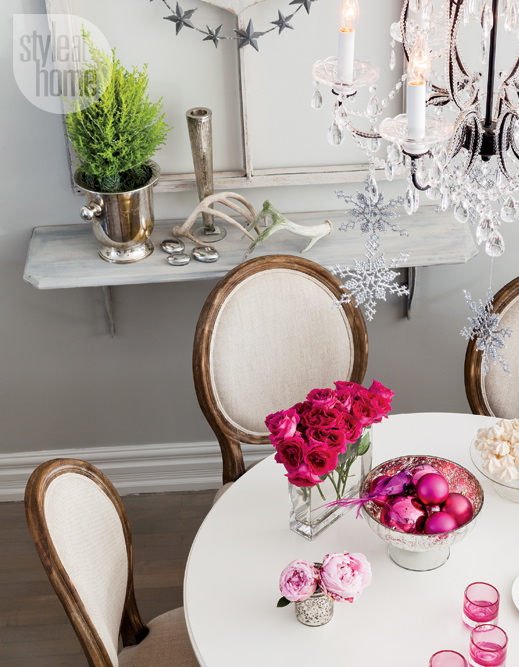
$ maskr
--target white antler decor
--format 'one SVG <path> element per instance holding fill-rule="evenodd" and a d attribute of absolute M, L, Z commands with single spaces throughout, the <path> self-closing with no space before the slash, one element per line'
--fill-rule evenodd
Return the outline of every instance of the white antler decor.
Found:
<path fill-rule="evenodd" d="M 261 211 L 249 225 L 247 229 L 255 228 L 258 232 L 258 236 L 251 244 L 244 255 L 243 261 L 251 254 L 258 244 L 262 242 L 275 233 L 283 229 L 299 236 L 306 237 L 311 239 L 309 243 L 301 252 L 307 252 L 318 240 L 331 233 L 332 229 L 332 223 L 327 220 L 319 225 L 308 226 L 295 223 L 289 220 L 277 211 L 271 202 L 266 200 Z M 269 216 L 272 222 L 262 233 L 259 233 L 258 226 L 262 218 L 265 219 Z"/>
<path fill-rule="evenodd" d="M 172 232 L 175 237 L 182 236 L 189 239 L 198 245 L 200 244 L 200 240 L 193 236 L 190 232 L 191 227 L 201 213 L 206 213 L 224 220 L 240 230 L 249 238 L 253 241 L 255 240 L 248 229 L 256 228 L 257 232 L 256 214 L 255 210 L 252 206 L 245 198 L 238 194 L 231 192 L 224 192 L 210 195 L 203 199 L 192 212 L 181 226 L 174 226 Z M 211 204 L 220 203 L 230 208 L 245 218 L 248 224 L 247 229 L 234 219 L 225 213 L 211 208 Z M 233 200 L 239 201 L 242 205 L 236 204 Z"/>

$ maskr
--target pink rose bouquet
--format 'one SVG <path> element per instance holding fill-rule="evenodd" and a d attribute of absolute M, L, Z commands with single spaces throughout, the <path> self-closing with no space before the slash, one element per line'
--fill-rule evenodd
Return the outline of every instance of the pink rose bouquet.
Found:
<path fill-rule="evenodd" d="M 278 602 L 277 607 L 287 606 L 291 602 L 301 602 L 309 598 L 316 592 L 322 591 L 325 595 L 336 601 L 343 602 L 355 602 L 361 594 L 364 587 L 370 584 L 372 579 L 371 567 L 365 556 L 359 553 L 342 553 L 340 554 L 329 554 L 324 557 L 322 564 L 298 560 L 292 561 L 283 571 L 280 577 L 279 586 L 282 596 Z"/>
<path fill-rule="evenodd" d="M 368 427 L 381 421 L 390 411 L 394 393 L 375 380 L 368 389 L 356 383 L 339 381 L 335 382 L 335 388 L 313 389 L 307 396 L 305 401 L 290 408 L 267 416 L 265 422 L 270 434 L 270 439 L 276 450 L 275 460 L 285 466 L 289 483 L 300 487 L 317 487 L 324 498 L 319 486 L 327 478 L 332 482 L 338 500 L 343 497 L 350 468 L 357 457 L 367 452 L 370 445 L 370 435 L 362 432 Z"/>

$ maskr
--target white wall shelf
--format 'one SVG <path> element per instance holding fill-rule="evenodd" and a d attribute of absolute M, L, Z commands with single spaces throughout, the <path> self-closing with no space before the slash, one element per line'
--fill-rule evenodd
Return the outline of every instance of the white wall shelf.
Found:
<path fill-rule="evenodd" d="M 171 230 L 174 221 L 156 221 L 152 239 L 156 248 L 150 257 L 136 263 L 124 265 L 106 263 L 97 255 L 97 243 L 88 224 L 35 227 L 31 239 L 23 279 L 38 289 L 49 289 L 83 287 L 103 287 L 120 285 L 218 279 L 240 263 L 250 241 L 228 224 L 227 237 L 213 246 L 220 252 L 220 259 L 210 265 L 193 260 L 185 266 L 173 267 L 166 262 L 167 255 L 160 248 L 161 240 L 172 237 Z M 399 257 L 400 253 L 409 253 L 408 262 L 400 265 L 404 267 L 416 267 L 447 264 L 465 263 L 476 255 L 478 251 L 468 227 L 457 222 L 452 215 L 436 213 L 433 207 L 422 207 L 411 218 L 404 214 L 396 221 L 410 233 L 407 238 L 391 231 L 382 236 L 382 246 L 387 260 Z M 368 237 L 358 230 L 338 231 L 340 224 L 348 218 L 344 211 L 286 214 L 289 219 L 302 224 L 316 224 L 329 218 L 334 228 L 330 235 L 320 240 L 304 256 L 326 267 L 338 264 L 345 266 L 364 258 L 364 247 Z M 268 239 L 252 253 L 251 257 L 269 254 L 299 254 L 309 241 L 282 230 Z M 186 240 L 186 252 L 190 252 L 193 244 Z"/>

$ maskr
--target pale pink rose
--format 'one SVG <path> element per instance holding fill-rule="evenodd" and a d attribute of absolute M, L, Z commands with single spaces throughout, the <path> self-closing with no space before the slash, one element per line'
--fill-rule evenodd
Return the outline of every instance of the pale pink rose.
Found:
<path fill-rule="evenodd" d="M 383 385 L 379 382 L 374 379 L 369 389 L 369 391 L 379 395 L 386 399 L 390 403 L 393 397 L 394 397 L 395 393 Z"/>
<path fill-rule="evenodd" d="M 299 487 L 312 487 L 323 481 L 304 463 L 298 467 L 298 469 L 286 475 L 290 483 Z"/>
<path fill-rule="evenodd" d="M 334 407 L 336 400 L 335 393 L 334 389 L 326 388 L 324 389 L 313 389 L 307 396 L 306 400 L 312 403 L 316 407 L 324 408 L 325 409 Z"/>
<path fill-rule="evenodd" d="M 354 602 L 360 595 L 364 587 L 370 584 L 372 579 L 371 567 L 365 556 L 359 553 L 342 553 L 340 554 L 329 554 L 324 557 L 322 567 L 320 571 L 320 586 L 326 595 L 339 602 L 343 601 Z"/>
<path fill-rule="evenodd" d="M 295 436 L 297 425 L 299 423 L 300 419 L 295 409 L 291 408 L 292 409 L 277 412 L 267 416 L 265 423 L 270 432 L 272 433 L 271 440 L 274 444 L 274 440 Z"/>
<path fill-rule="evenodd" d="M 307 599 L 315 592 L 318 580 L 318 574 L 313 563 L 299 560 L 293 560 L 283 571 L 280 577 L 279 586 L 281 594 L 287 599 L 292 602 L 299 602 Z"/>

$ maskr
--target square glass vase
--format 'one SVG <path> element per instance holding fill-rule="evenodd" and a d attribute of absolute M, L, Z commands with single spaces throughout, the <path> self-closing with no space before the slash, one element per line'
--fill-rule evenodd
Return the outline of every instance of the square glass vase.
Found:
<path fill-rule="evenodd" d="M 372 456 L 372 427 L 366 427 L 356 442 L 349 445 L 347 452 L 340 454 L 338 467 L 332 472 L 322 477 L 323 482 L 312 487 L 299 487 L 289 483 L 290 528 L 295 532 L 310 540 L 314 539 L 326 528 L 342 516 L 351 507 L 338 505 L 329 506 L 329 503 L 342 499 L 357 498 L 361 485 L 371 468 Z"/>

